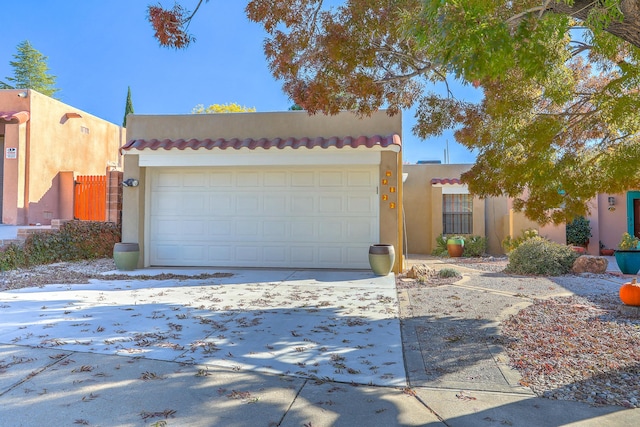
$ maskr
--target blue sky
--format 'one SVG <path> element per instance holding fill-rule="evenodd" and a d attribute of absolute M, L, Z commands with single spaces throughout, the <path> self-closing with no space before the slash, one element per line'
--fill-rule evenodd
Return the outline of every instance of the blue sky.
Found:
<path fill-rule="evenodd" d="M 190 28 L 197 41 L 186 50 L 178 51 L 159 47 L 146 17 L 147 4 L 156 4 L 157 0 L 22 0 L 2 3 L 3 39 L 0 45 L 0 81 L 14 74 L 9 62 L 14 60 L 17 44 L 28 39 L 33 47 L 48 57 L 49 72 L 57 77 L 56 86 L 61 89 L 57 95 L 61 101 L 111 122 L 121 124 L 123 119 L 127 88 L 131 86 L 134 111 L 139 114 L 188 114 L 196 104 L 235 103 L 255 108 L 260 112 L 287 110 L 292 103 L 281 89 L 281 84 L 271 76 L 262 49 L 265 34 L 259 25 L 248 21 L 244 13 L 245 1 L 211 1 L 201 8 Z M 411 134 L 415 122 L 412 111 L 404 111 L 403 116 L 403 157 L 405 162 L 414 163 L 420 160 L 443 160 L 446 141 L 449 141 L 450 163 L 472 163 L 476 157 L 465 148 L 455 143 L 451 133 L 425 142 Z M 462 88 L 463 96 L 477 97 L 470 88 Z M 181 0 L 187 9 L 196 4 L 196 0 Z M 173 0 L 161 0 L 164 7 L 173 6 Z"/>

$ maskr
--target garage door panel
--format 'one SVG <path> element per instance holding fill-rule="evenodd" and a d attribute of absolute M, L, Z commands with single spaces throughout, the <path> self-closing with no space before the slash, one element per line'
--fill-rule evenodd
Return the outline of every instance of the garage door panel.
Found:
<path fill-rule="evenodd" d="M 371 224 L 370 224 L 352 219 L 346 223 L 346 234 L 351 242 L 362 242 L 364 243 L 374 241 L 375 231 Z"/>
<path fill-rule="evenodd" d="M 179 244 L 164 244 L 160 245 L 156 245 L 155 247 L 152 247 L 152 257 L 157 258 L 160 262 L 164 262 L 169 263 L 166 265 L 175 265 L 174 263 L 179 262 L 178 256 L 180 248 Z"/>
<path fill-rule="evenodd" d="M 284 189 L 288 186 L 287 172 L 277 171 L 279 172 L 266 172 L 264 175 L 264 187 L 271 188 L 279 188 Z"/>
<path fill-rule="evenodd" d="M 316 226 L 315 222 L 311 220 L 307 220 L 293 219 L 290 224 L 291 236 L 291 240 L 294 242 L 304 242 L 315 241 L 317 235 L 316 230 Z"/>
<path fill-rule="evenodd" d="M 248 187 L 254 189 L 258 187 L 260 182 L 260 178 L 258 172 L 238 172 L 236 175 L 236 185 L 239 187 Z"/>
<path fill-rule="evenodd" d="M 287 215 L 288 211 L 288 197 L 284 195 L 273 195 L 269 194 L 264 196 L 263 201 L 263 213 L 265 216 L 280 217 Z"/>
<path fill-rule="evenodd" d="M 208 187 L 207 182 L 208 178 L 206 173 L 200 172 L 202 173 L 190 173 L 184 174 L 183 181 L 183 187 L 197 187 L 204 188 Z"/>
<path fill-rule="evenodd" d="M 343 197 L 339 195 L 335 196 L 322 195 L 319 196 L 318 205 L 319 206 L 318 211 L 323 214 L 339 214 L 343 212 L 344 208 Z"/>
<path fill-rule="evenodd" d="M 315 201 L 313 196 L 293 194 L 291 197 L 291 214 L 301 215 L 312 214 L 315 212 Z"/>
<path fill-rule="evenodd" d="M 191 262 L 195 265 L 204 265 L 207 261 L 208 245 L 181 245 L 180 257 L 182 261 L 187 261 Z"/>
<path fill-rule="evenodd" d="M 218 244 L 216 245 L 209 245 L 209 265 L 225 265 L 229 263 L 233 260 L 232 253 L 233 249 L 231 245 L 227 244 L 227 245 Z"/>
<path fill-rule="evenodd" d="M 344 187 L 343 177 L 344 171 L 330 171 L 328 172 L 320 172 L 318 175 L 318 183 L 320 188 L 329 187 Z"/>
<path fill-rule="evenodd" d="M 233 227 L 233 223 L 230 219 L 223 220 L 219 220 L 208 220 L 208 228 L 209 232 L 207 233 L 211 236 L 220 237 L 229 237 L 232 235 Z"/>
<path fill-rule="evenodd" d="M 261 252 L 262 248 L 252 245 L 253 246 L 235 245 L 235 259 L 241 264 L 238 264 L 244 266 L 249 265 L 246 263 L 260 263 L 261 261 L 260 257 L 258 256 Z"/>
<path fill-rule="evenodd" d="M 208 213 L 213 216 L 222 215 L 229 215 L 235 213 L 235 201 L 232 194 L 224 194 L 217 193 L 209 195 L 209 209 Z"/>
<path fill-rule="evenodd" d="M 351 188 L 357 187 L 361 187 L 366 188 L 371 186 L 371 183 L 376 181 L 371 171 L 363 171 L 359 172 L 353 171 L 348 171 L 347 174 L 347 185 Z"/>
<path fill-rule="evenodd" d="M 230 189 L 233 184 L 233 175 L 230 171 L 228 172 L 213 172 L 209 173 L 209 182 L 211 188 L 215 188 Z"/>
<path fill-rule="evenodd" d="M 291 261 L 294 266 L 308 265 L 314 263 L 314 248 L 306 246 L 299 246 L 295 245 L 291 247 Z"/>
<path fill-rule="evenodd" d="M 263 252 L 263 258 L 267 264 L 271 264 L 280 265 L 283 263 L 287 262 L 288 255 L 289 249 L 282 246 L 266 246 L 262 248 Z"/>
<path fill-rule="evenodd" d="M 179 188 L 183 185 L 181 183 L 182 181 L 182 174 L 178 172 L 160 172 L 154 182 L 156 188 Z"/>
<path fill-rule="evenodd" d="M 174 207 L 174 210 L 179 209 L 185 216 L 201 216 L 203 212 L 208 212 L 208 207 L 209 199 L 207 195 L 203 193 L 187 193 L 182 195 L 182 201 L 181 206 Z"/>
<path fill-rule="evenodd" d="M 244 240 L 253 241 L 262 240 L 260 234 L 261 224 L 254 220 L 239 220 L 235 222 L 235 234 L 239 240 Z"/>
<path fill-rule="evenodd" d="M 319 238 L 323 241 L 339 241 L 343 239 L 344 233 L 343 221 L 337 220 L 327 220 L 325 219 L 320 222 L 318 226 L 319 234 Z"/>
<path fill-rule="evenodd" d="M 182 200 L 182 195 L 178 192 L 172 192 L 168 192 L 154 193 L 155 197 L 151 204 L 153 212 L 161 212 L 165 215 L 176 215 L 180 214 L 184 210 L 181 206 Z"/>
<path fill-rule="evenodd" d="M 236 196 L 236 214 L 241 215 L 257 215 L 260 205 L 260 196 L 253 194 L 249 195 L 241 194 Z"/>
<path fill-rule="evenodd" d="M 309 171 L 305 172 L 295 171 L 291 173 L 291 186 L 295 188 L 298 187 L 315 187 L 315 174 Z"/>
<path fill-rule="evenodd" d="M 275 221 L 271 220 L 267 220 L 262 223 L 263 229 L 263 236 L 271 241 L 284 241 L 288 240 L 289 236 L 289 226 L 287 222 L 282 220 Z"/>
<path fill-rule="evenodd" d="M 182 266 L 336 268 L 368 268 L 368 246 L 378 241 L 378 171 L 376 166 L 305 167 L 161 168 L 150 170 L 150 265 Z"/>

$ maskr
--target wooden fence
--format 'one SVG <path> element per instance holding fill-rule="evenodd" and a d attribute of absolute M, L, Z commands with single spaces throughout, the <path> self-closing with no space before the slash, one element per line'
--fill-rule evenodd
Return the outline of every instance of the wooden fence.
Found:
<path fill-rule="evenodd" d="M 74 195 L 74 218 L 78 220 L 95 221 L 106 221 L 106 201 L 107 183 L 106 176 L 76 176 Z"/>

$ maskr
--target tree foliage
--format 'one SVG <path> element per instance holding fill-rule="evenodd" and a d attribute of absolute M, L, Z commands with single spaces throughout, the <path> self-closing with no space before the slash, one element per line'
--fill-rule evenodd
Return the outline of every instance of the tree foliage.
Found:
<path fill-rule="evenodd" d="M 6 77 L 7 82 L 0 81 L 0 88 L 5 89 L 32 89 L 48 96 L 55 97 L 54 95 L 60 90 L 55 87 L 56 77 L 50 74 L 47 62 L 48 58 L 32 47 L 29 41 L 26 40 L 17 45 L 17 53 L 14 55 L 15 61 L 8 62 L 14 71 L 14 77 Z"/>
<path fill-rule="evenodd" d="M 587 202 L 599 192 L 617 193 L 640 185 L 640 138 L 640 64 L 640 0 L 604 0 L 597 2 L 582 0 L 524 0 L 516 2 L 500 0 L 383 0 L 346 0 L 334 7 L 321 0 L 251 0 L 246 5 L 247 17 L 263 26 L 268 36 L 263 47 L 273 75 L 283 82 L 284 90 L 296 104 L 312 114 L 319 112 L 334 114 L 341 110 L 352 110 L 364 116 L 385 107 L 390 115 L 417 105 L 417 123 L 413 132 L 424 138 L 441 135 L 446 129 L 454 129 L 456 140 L 478 154 L 476 163 L 462 178 L 474 194 L 483 197 L 503 195 L 515 198 L 514 207 L 538 222 L 563 222 L 587 212 Z M 444 97 L 429 90 L 434 82 L 448 83 L 455 79 L 481 89 L 485 97 L 477 104 L 458 99 L 450 90 Z M 173 44 L 170 37 L 159 38 L 161 44 L 179 48 L 194 14 L 184 11 L 170 26 L 179 41 Z M 204 0 L 197 0 L 197 9 Z"/>
<path fill-rule="evenodd" d="M 134 113 L 134 109 L 132 101 L 131 90 L 129 86 L 128 88 L 126 100 L 124 116 L 122 127 L 126 127 L 127 120 L 127 116 L 128 114 L 132 114 Z"/>
<path fill-rule="evenodd" d="M 255 107 L 250 107 L 242 106 L 236 103 L 230 103 L 226 104 L 212 104 L 205 108 L 203 104 L 198 105 L 192 109 L 192 114 L 201 114 L 224 113 L 231 113 L 252 112 L 256 111 Z"/>

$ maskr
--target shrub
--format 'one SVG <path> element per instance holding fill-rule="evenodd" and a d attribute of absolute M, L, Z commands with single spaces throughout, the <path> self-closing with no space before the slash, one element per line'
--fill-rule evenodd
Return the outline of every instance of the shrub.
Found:
<path fill-rule="evenodd" d="M 567 244 L 571 245 L 582 246 L 586 245 L 592 235 L 591 232 L 590 221 L 582 216 L 580 216 L 575 218 L 570 222 L 566 224 L 566 240 Z"/>
<path fill-rule="evenodd" d="M 487 238 L 480 236 L 474 236 L 476 235 L 465 238 L 465 243 L 463 257 L 479 257 L 485 254 L 486 248 Z"/>
<path fill-rule="evenodd" d="M 440 270 L 439 269 L 438 275 L 441 279 L 442 278 L 461 277 L 461 275 L 457 270 L 450 268 L 444 268 Z"/>
<path fill-rule="evenodd" d="M 509 255 L 509 262 L 505 270 L 508 273 L 528 275 L 534 275 L 555 276 L 569 273 L 574 262 L 579 255 L 568 246 L 559 244 L 540 237 L 534 237 L 524 241 L 515 249 Z"/>
<path fill-rule="evenodd" d="M 444 257 L 448 256 L 447 243 L 447 238 L 440 234 L 436 239 L 436 247 L 434 248 L 432 252 L 432 256 Z"/>
<path fill-rule="evenodd" d="M 502 241 L 502 246 L 506 253 L 508 253 L 512 251 L 522 244 L 526 240 L 538 237 L 538 231 L 534 229 L 527 229 L 522 231 L 520 236 L 515 238 L 508 236 Z"/>
<path fill-rule="evenodd" d="M 121 234 L 118 226 L 112 223 L 73 221 L 64 224 L 60 231 L 42 232 L 29 235 L 22 246 L 11 244 L 0 252 L 0 267 L 4 270 L 63 261 L 72 261 L 84 259 L 107 258 L 112 257 L 114 244 L 121 241 Z"/>

